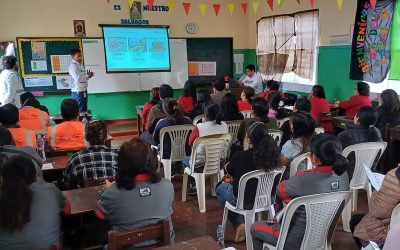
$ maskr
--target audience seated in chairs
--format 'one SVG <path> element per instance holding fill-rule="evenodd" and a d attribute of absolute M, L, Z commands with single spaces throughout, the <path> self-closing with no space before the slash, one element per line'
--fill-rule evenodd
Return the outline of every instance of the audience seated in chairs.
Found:
<path fill-rule="evenodd" d="M 150 92 L 150 102 L 149 100 L 146 104 L 145 102 L 142 112 L 142 121 L 143 129 L 147 129 L 148 128 L 147 123 L 149 114 L 151 109 L 155 106 L 160 102 L 159 89 L 161 88 L 156 87 L 154 88 L 152 88 Z"/>
<path fill-rule="evenodd" d="M 17 107 L 12 104 L 7 104 L 0 107 L 0 123 L 10 131 L 13 137 L 16 146 L 19 147 L 26 146 L 30 146 L 36 149 L 37 145 L 35 133 L 31 130 L 24 128 L 20 127 L 19 122 L 19 111 Z"/>
<path fill-rule="evenodd" d="M 158 121 L 159 120 L 166 117 L 166 115 L 162 107 L 162 100 L 166 99 L 167 98 L 173 98 L 174 93 L 172 87 L 166 84 L 162 84 L 159 89 L 159 96 L 161 101 L 157 104 L 152 107 L 149 113 L 147 123 L 147 131 L 142 133 L 141 137 L 142 136 L 150 138 Z"/>
<path fill-rule="evenodd" d="M 0 190 L 0 249 L 48 249 L 49 245 L 56 244 L 61 245 L 62 241 L 61 232 L 61 222 L 60 213 L 69 213 L 71 208 L 69 202 L 60 191 L 52 184 L 38 180 L 34 165 L 31 159 L 19 155 L 9 158 L 3 165 L 0 161 L 0 165 L 2 170 Z"/>
<path fill-rule="evenodd" d="M 105 142 L 107 139 L 107 127 L 104 121 L 93 120 L 85 125 L 85 137 L 90 146 L 89 146 L 81 151 L 74 154 L 69 161 L 65 170 L 64 171 L 64 179 L 63 181 L 65 189 L 72 189 L 79 188 L 84 186 L 84 181 L 87 180 L 92 181 L 112 178 L 116 175 L 118 150 L 110 149 L 105 146 Z"/>
<path fill-rule="evenodd" d="M 47 128 L 46 135 L 47 141 L 50 146 L 52 150 L 59 151 L 77 151 L 83 149 L 85 146 L 85 127 L 83 123 L 79 121 L 79 109 L 78 105 L 76 101 L 72 99 L 65 99 L 61 105 L 61 115 L 63 119 L 63 122 L 52 127 Z"/>
<path fill-rule="evenodd" d="M 219 80 L 214 80 L 216 81 L 213 81 L 212 85 L 214 93 L 210 95 L 211 99 L 215 104 L 220 105 L 222 101 L 223 98 L 227 92 L 225 90 L 225 85 L 223 81 Z"/>
<path fill-rule="evenodd" d="M 174 232 L 172 226 L 171 216 L 173 212 L 172 207 L 172 203 L 174 199 L 174 189 L 172 183 L 168 180 L 160 177 L 157 172 L 157 165 L 155 156 L 148 145 L 143 141 L 139 139 L 133 139 L 124 144 L 119 151 L 117 162 L 117 173 L 115 183 L 108 183 L 106 189 L 100 196 L 96 213 L 98 218 L 108 221 L 114 231 L 123 232 L 130 231 L 142 227 L 154 224 L 166 219 L 170 220 L 171 243 L 174 237 Z M 143 246 L 154 242 L 145 242 L 139 246 Z"/>
<path fill-rule="evenodd" d="M 34 131 L 36 135 L 37 134 L 45 133 L 46 129 L 50 126 L 50 119 L 48 114 L 40 109 L 40 104 L 36 99 L 32 98 L 31 98 L 22 103 L 23 107 L 19 110 L 19 123 L 20 127 L 28 129 Z"/>
<path fill-rule="evenodd" d="M 238 100 L 237 105 L 239 109 L 240 112 L 243 111 L 251 110 L 252 106 L 252 100 L 254 99 L 255 93 L 254 89 L 252 87 L 246 86 L 241 93 L 241 100 Z"/>
<path fill-rule="evenodd" d="M 394 90 L 390 89 L 386 89 L 381 93 L 380 97 L 382 101 L 382 103 L 377 109 L 378 114 L 378 118 L 375 126 L 378 128 L 381 133 L 383 139 L 387 138 L 388 135 L 385 134 L 385 127 L 387 123 L 391 124 L 392 125 L 400 124 L 400 103 L 398 95 Z"/>
<path fill-rule="evenodd" d="M 225 207 L 225 202 L 228 202 L 233 205 L 236 204 L 238 193 L 238 189 L 240 178 L 245 174 L 255 170 L 262 169 L 268 172 L 280 167 L 280 151 L 275 141 L 268 134 L 268 130 L 263 122 L 254 122 L 247 130 L 247 137 L 249 141 L 250 149 L 239 152 L 232 157 L 230 161 L 226 166 L 226 171 L 228 175 L 223 180 L 223 182 L 217 185 L 216 190 L 217 198 L 222 208 Z M 244 219 L 242 215 L 230 211 L 228 215 L 229 220 L 236 230 L 235 237 L 235 242 L 242 242 L 245 238 L 245 231 Z M 251 208 L 254 202 L 257 186 L 257 181 L 250 180 L 246 187 L 245 199 L 245 203 Z"/>
<path fill-rule="evenodd" d="M 269 108 L 268 117 L 273 118 L 277 118 L 275 119 L 280 120 L 285 118 L 289 115 L 288 114 L 285 108 L 284 110 L 284 103 L 283 99 L 280 94 L 281 93 L 275 92 L 274 92 L 269 95 L 269 99 L 267 100 L 269 104 Z"/>
<path fill-rule="evenodd" d="M 221 104 L 220 105 L 220 119 L 223 121 L 228 121 L 243 120 L 244 118 L 243 114 L 239 111 L 237 103 L 237 99 L 234 95 L 230 93 L 226 93 L 222 100 Z"/>
<path fill-rule="evenodd" d="M 212 101 L 209 93 L 204 89 L 199 89 L 197 92 L 197 102 L 192 112 L 192 117 L 193 119 L 198 116 L 204 114 L 205 107 L 211 104 L 213 104 L 213 101 Z"/>
<path fill-rule="evenodd" d="M 323 86 L 319 85 L 314 85 L 311 92 L 309 96 L 309 99 L 311 103 L 311 109 L 310 113 L 317 125 L 321 125 L 319 124 L 319 120 L 321 113 L 326 113 L 330 112 L 330 105 L 327 99 L 326 100 L 325 92 Z"/>
<path fill-rule="evenodd" d="M 279 196 L 286 205 L 292 200 L 299 197 L 316 194 L 343 191 L 349 191 L 349 185 L 348 177 L 346 173 L 348 162 L 341 154 L 342 150 L 340 143 L 334 136 L 326 134 L 320 134 L 313 137 L 311 144 L 312 163 L 317 167 L 311 170 L 298 172 L 296 175 L 287 180 L 280 183 L 277 190 Z M 262 221 L 253 224 L 251 231 L 253 239 L 254 249 L 259 250 L 263 249 L 263 242 L 267 242 L 268 244 L 275 245 L 279 236 L 279 230 L 281 226 L 280 222 L 274 223 L 270 223 L 266 221 Z M 286 239 L 285 249 L 298 249 L 302 242 L 306 224 L 306 217 L 304 208 L 300 207 L 292 220 L 292 226 Z"/>

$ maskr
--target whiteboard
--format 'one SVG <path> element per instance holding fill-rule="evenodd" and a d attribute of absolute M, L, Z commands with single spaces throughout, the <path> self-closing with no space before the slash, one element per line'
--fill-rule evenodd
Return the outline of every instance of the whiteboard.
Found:
<path fill-rule="evenodd" d="M 83 45 L 83 52 L 85 68 L 94 72 L 95 76 L 89 80 L 88 93 L 95 93 L 126 92 L 134 91 L 150 90 L 154 87 L 158 87 L 163 83 L 168 84 L 175 89 L 182 89 L 185 83 L 188 79 L 188 65 L 186 39 L 170 39 L 171 72 L 132 73 L 118 73 L 106 74 L 104 46 L 103 39 L 99 38 L 92 39 L 88 38 L 82 39 Z"/>

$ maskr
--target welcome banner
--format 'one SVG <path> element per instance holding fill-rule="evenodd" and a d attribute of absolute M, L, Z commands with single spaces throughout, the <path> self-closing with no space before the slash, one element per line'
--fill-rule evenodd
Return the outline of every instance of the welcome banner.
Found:
<path fill-rule="evenodd" d="M 394 80 L 400 80 L 400 0 L 397 0 L 397 4 L 395 10 L 394 18 L 392 26 L 391 37 L 391 65 L 389 79 Z"/>
<path fill-rule="evenodd" d="M 350 69 L 350 79 L 358 80 L 362 80 L 375 83 L 380 83 L 385 79 L 389 71 L 390 63 L 390 31 L 392 23 L 395 4 L 395 0 L 384 0 L 378 1 L 374 9 L 372 7 L 369 0 L 358 0 L 353 37 L 351 62 Z"/>

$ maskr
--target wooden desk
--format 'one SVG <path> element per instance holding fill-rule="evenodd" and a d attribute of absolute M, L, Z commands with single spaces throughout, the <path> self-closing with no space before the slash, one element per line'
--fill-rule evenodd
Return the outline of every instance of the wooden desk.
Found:
<path fill-rule="evenodd" d="M 210 236 L 203 236 L 186 241 L 174 244 L 175 245 L 170 245 L 157 248 L 153 249 L 156 250 L 164 250 L 168 249 L 183 250 L 190 250 L 194 249 L 201 250 L 219 250 L 220 248 L 214 239 Z"/>
<path fill-rule="evenodd" d="M 138 105 L 137 107 L 136 105 L 137 121 L 137 128 L 139 135 L 143 132 L 145 128 L 143 128 L 142 119 L 142 114 L 144 105 Z"/>
<path fill-rule="evenodd" d="M 84 188 L 79 189 L 64 191 L 63 192 L 66 198 L 70 201 L 71 205 L 71 213 L 65 216 L 79 216 L 90 213 L 94 212 L 95 209 L 97 205 L 97 202 L 99 194 L 104 188 L 103 186 L 98 186 L 94 187 Z"/>
<path fill-rule="evenodd" d="M 347 129 L 349 125 L 353 125 L 354 123 L 354 117 L 350 116 L 335 116 L 337 117 L 333 117 L 332 120 L 334 129 L 334 133 L 337 134 L 342 130 L 346 130 Z"/>
<path fill-rule="evenodd" d="M 59 114 L 51 116 L 50 115 L 50 119 L 51 119 L 57 124 L 59 124 L 63 122 L 63 119 L 61 115 Z M 80 121 L 84 120 L 82 119 L 85 118 L 85 116 L 80 116 L 79 119 Z M 88 115 L 88 116 L 90 120 L 92 119 L 92 115 Z"/>
<path fill-rule="evenodd" d="M 70 158 L 69 156 L 59 156 L 57 157 L 47 158 L 45 163 L 52 163 L 54 168 L 52 169 L 48 169 L 42 171 L 62 171 L 65 169 Z"/>

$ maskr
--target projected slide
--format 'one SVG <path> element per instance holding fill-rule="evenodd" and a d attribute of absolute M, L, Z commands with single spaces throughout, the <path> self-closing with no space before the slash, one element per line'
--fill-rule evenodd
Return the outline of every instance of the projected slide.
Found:
<path fill-rule="evenodd" d="M 144 27 L 122 26 L 103 26 L 104 45 L 105 51 L 107 72 L 135 72 L 158 71 L 171 71 L 170 58 L 170 53 L 168 31 L 167 27 Z"/>

